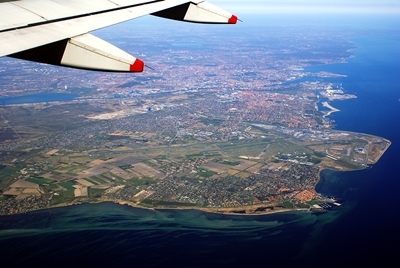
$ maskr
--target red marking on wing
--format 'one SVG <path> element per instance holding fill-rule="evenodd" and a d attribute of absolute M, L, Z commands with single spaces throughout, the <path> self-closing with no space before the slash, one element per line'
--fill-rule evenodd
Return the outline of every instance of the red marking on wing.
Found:
<path fill-rule="evenodd" d="M 232 16 L 228 21 L 229 24 L 236 24 L 238 19 L 237 16 L 233 15 Z"/>
<path fill-rule="evenodd" d="M 144 62 L 138 59 L 136 59 L 134 63 L 130 65 L 130 72 L 143 72 L 144 68 Z"/>

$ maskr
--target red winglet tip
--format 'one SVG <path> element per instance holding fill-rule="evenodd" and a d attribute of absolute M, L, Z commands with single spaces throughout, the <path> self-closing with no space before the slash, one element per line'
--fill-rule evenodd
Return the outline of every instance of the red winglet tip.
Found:
<path fill-rule="evenodd" d="M 237 16 L 233 15 L 232 15 L 230 19 L 228 20 L 228 24 L 236 24 L 238 19 Z"/>
<path fill-rule="evenodd" d="M 144 68 L 144 62 L 138 59 L 136 59 L 134 63 L 130 65 L 130 72 L 143 72 Z"/>

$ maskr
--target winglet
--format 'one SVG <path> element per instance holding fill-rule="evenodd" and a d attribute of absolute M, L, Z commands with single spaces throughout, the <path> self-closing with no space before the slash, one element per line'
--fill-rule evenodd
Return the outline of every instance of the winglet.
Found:
<path fill-rule="evenodd" d="M 136 59 L 134 63 L 130 65 L 130 72 L 143 72 L 144 68 L 144 62 L 139 59 Z"/>
<path fill-rule="evenodd" d="M 228 20 L 228 24 L 236 24 L 238 19 L 237 16 L 233 15 L 232 15 L 230 19 Z"/>

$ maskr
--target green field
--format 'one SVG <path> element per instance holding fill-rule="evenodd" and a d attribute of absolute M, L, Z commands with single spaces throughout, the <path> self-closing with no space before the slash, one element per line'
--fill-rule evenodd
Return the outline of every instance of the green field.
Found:
<path fill-rule="evenodd" d="M 157 183 L 159 181 L 154 179 L 146 177 L 141 177 L 143 178 L 133 178 L 126 181 L 126 184 L 128 184 L 132 186 L 146 186 Z"/>
<path fill-rule="evenodd" d="M 225 160 L 220 163 L 232 166 L 236 166 L 242 163 L 239 161 L 229 161 Z"/>
<path fill-rule="evenodd" d="M 88 189 L 88 194 L 89 198 L 97 198 L 101 196 L 106 190 L 107 189 L 98 189 L 90 187 Z"/>
<path fill-rule="evenodd" d="M 202 169 L 198 169 L 197 172 L 198 172 L 197 174 L 201 177 L 207 178 L 212 177 L 212 176 L 217 174 L 216 172 Z"/>
<path fill-rule="evenodd" d="M 55 190 L 55 189 L 59 188 L 57 184 L 50 183 L 49 185 L 48 183 L 48 185 L 51 190 Z"/>
<path fill-rule="evenodd" d="M 289 201 L 284 201 L 284 202 L 280 204 L 280 206 L 290 209 L 294 208 L 294 204 Z"/>
<path fill-rule="evenodd" d="M 76 188 L 73 187 L 74 183 L 75 182 L 70 181 L 69 182 L 65 182 L 59 183 L 59 185 L 66 189 L 70 191 L 72 191 Z"/>
<path fill-rule="evenodd" d="M 75 199 L 74 192 L 72 191 L 63 191 L 58 193 L 60 194 L 58 195 L 53 195 L 51 202 L 50 200 L 50 205 L 55 205 L 61 203 L 71 202 Z"/>

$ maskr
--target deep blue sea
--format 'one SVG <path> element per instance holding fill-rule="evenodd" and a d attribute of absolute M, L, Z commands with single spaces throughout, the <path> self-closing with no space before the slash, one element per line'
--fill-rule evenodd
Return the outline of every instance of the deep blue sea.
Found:
<path fill-rule="evenodd" d="M 348 259 L 353 261 L 362 260 L 372 261 L 383 264 L 392 260 L 399 265 L 399 260 L 395 257 L 400 246 L 400 207 L 400 113 L 400 38 L 398 34 L 394 36 L 379 36 L 359 38 L 351 40 L 359 47 L 354 52 L 355 58 L 348 59 L 348 63 L 315 67 L 311 67 L 348 75 L 348 77 L 339 79 L 348 93 L 356 93 L 357 99 L 342 101 L 335 101 L 331 103 L 335 108 L 340 108 L 340 112 L 332 114 L 330 118 L 336 121 L 337 129 L 354 131 L 377 135 L 388 139 L 393 143 L 377 164 L 370 169 L 351 172 L 324 172 L 320 183 L 316 189 L 338 196 L 342 196 L 353 201 L 355 207 L 333 224 L 330 231 L 326 232 L 324 247 L 318 248 L 319 253 L 328 249 L 324 257 L 335 260 L 338 264 Z"/>
<path fill-rule="evenodd" d="M 307 212 L 297 212 L 258 216 L 232 216 L 209 214 L 197 211 L 159 210 L 144 210 L 108 203 L 79 205 L 33 212 L 23 215 L 0 217 L 0 254 L 2 263 L 11 263 L 15 266 L 38 264 L 47 266 L 54 265 L 66 265 L 113 267 L 119 266 L 136 267 L 259 267 L 275 266 L 280 267 L 347 267 L 366 263 L 382 267 L 391 262 L 393 266 L 399 265 L 398 252 L 400 245 L 400 92 L 400 36 L 389 36 L 355 38 L 351 40 L 359 47 L 353 51 L 355 57 L 342 64 L 327 65 L 310 67 L 308 71 L 328 71 L 348 75 L 344 78 L 330 78 L 326 80 L 341 83 L 347 93 L 355 93 L 358 98 L 344 101 L 333 101 L 331 105 L 342 110 L 329 116 L 336 121 L 336 129 L 374 134 L 391 140 L 392 144 L 380 161 L 370 169 L 351 172 L 340 172 L 324 171 L 316 190 L 324 193 L 346 198 L 348 202 L 338 209 L 324 214 L 315 214 Z"/>

